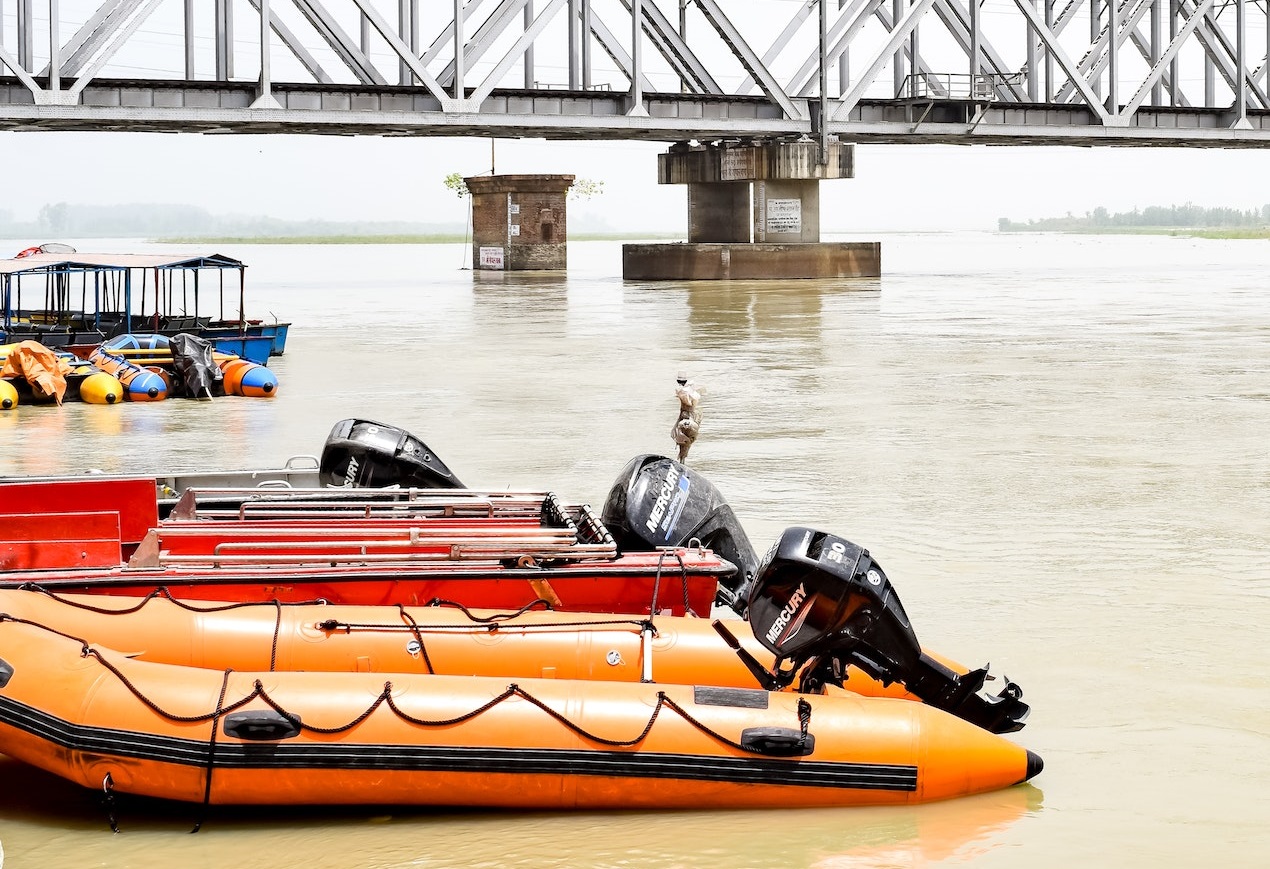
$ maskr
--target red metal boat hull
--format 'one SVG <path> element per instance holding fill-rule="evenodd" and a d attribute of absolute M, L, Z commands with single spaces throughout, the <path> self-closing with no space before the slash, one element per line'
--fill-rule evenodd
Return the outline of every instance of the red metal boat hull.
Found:
<path fill-rule="evenodd" d="M 340 604 L 373 605 L 423 605 L 435 599 L 455 601 L 472 608 L 517 609 L 542 598 L 564 611 L 685 614 L 687 609 L 702 617 L 710 613 L 720 578 L 731 572 L 731 566 L 710 554 L 679 550 L 685 564 L 682 568 L 675 553 L 631 553 L 608 562 L 541 568 L 507 568 L 485 565 L 446 565 L 445 569 L 373 568 L 202 569 L 29 571 L 0 574 L 0 587 L 14 587 L 27 583 L 58 590 L 142 596 L 159 588 L 166 588 L 175 599 L 254 602 L 278 600 L 285 602 L 323 600 Z"/>

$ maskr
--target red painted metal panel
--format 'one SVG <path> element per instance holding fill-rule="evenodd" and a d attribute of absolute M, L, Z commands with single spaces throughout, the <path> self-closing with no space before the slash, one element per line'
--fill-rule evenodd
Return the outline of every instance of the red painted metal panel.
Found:
<path fill-rule="evenodd" d="M 0 522 L 6 522 L 4 514 L 55 514 L 103 512 L 116 514 L 118 518 L 117 540 L 126 546 L 138 544 L 148 531 L 159 523 L 155 480 L 151 478 L 123 479 L 118 478 L 102 479 L 85 478 L 0 482 Z"/>
<path fill-rule="evenodd" d="M 92 512 L 58 513 L 47 512 L 35 514 L 0 514 L 0 570 L 39 570 L 73 568 L 106 568 L 120 566 L 122 559 L 118 514 L 113 512 Z"/>

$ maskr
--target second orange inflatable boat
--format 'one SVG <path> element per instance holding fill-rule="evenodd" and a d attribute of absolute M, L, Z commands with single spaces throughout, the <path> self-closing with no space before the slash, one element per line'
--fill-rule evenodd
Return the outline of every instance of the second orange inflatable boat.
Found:
<path fill-rule="evenodd" d="M 286 602 L 229 604 L 179 601 L 158 593 L 145 597 L 56 594 L 37 589 L 0 591 L 0 615 L 56 628 L 69 636 L 123 651 L 140 660 L 214 669 L 487 675 L 508 678 L 544 678 L 710 685 L 743 688 L 757 687 L 755 677 L 708 620 L 688 617 L 527 610 L 509 613 L 449 606 L 358 606 Z M 897 682 L 887 685 L 852 666 L 844 685 L 857 694 L 918 699 Z M 766 667 L 774 666 L 773 656 L 752 636 L 747 623 L 731 619 L 726 625 L 745 650 Z M 964 674 L 968 668 L 941 657 L 946 666 Z"/>

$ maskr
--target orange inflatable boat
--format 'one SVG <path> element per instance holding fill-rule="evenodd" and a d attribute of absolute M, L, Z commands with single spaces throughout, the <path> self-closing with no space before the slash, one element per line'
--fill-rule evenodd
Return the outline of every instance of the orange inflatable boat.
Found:
<path fill-rule="evenodd" d="M 998 734 L 1020 729 L 1028 711 L 1012 682 L 995 698 L 980 691 L 985 673 L 947 666 L 920 649 L 897 597 L 879 566 L 859 546 L 810 529 L 788 529 L 760 564 L 748 602 L 754 643 L 699 620 L 531 612 L 501 616 L 448 609 L 178 603 L 160 599 L 133 601 L 86 596 L 62 600 L 32 589 L 0 595 L 0 751 L 87 786 L 180 800 L 222 803 L 404 803 L 546 808 L 721 808 L 905 804 L 973 794 L 1023 782 L 1041 771 L 1041 759 Z M 912 697 L 876 696 L 894 682 Z"/>
<path fill-rule="evenodd" d="M 559 612 L 541 598 L 510 605 L 521 609 L 511 613 L 472 612 L 463 606 L 363 606 L 269 602 L 179 602 L 163 587 L 144 598 L 92 594 L 56 596 L 36 571 L 11 576 L 11 590 L 0 592 L 0 613 L 44 624 L 87 641 L 133 650 L 145 658 L 204 668 L 345 670 L 623 681 L 633 679 L 776 689 L 792 687 L 811 693 L 829 684 L 869 695 L 919 699 L 997 733 L 1022 729 L 1029 711 L 1016 684 L 1005 679 L 997 696 L 986 694 L 987 668 L 972 670 L 922 649 L 890 582 L 866 551 L 844 540 L 805 528 L 788 529 L 762 562 L 748 600 L 749 619 L 711 622 L 696 618 L 675 618 L 656 607 L 638 612 L 613 608 Z"/>
<path fill-rule="evenodd" d="M 1039 759 L 1006 739 L 928 705 L 887 698 L 867 698 L 839 689 L 818 695 L 701 686 L 417 674 L 213 670 L 135 660 L 125 653 L 88 645 L 42 626 L 7 619 L 0 626 L 0 751 L 87 787 L 185 801 L 224 804 L 441 804 L 547 809 L 716 808 L 906 804 L 954 797 L 1014 785 L 1039 771 Z"/>
<path fill-rule="evenodd" d="M 209 669 L 405 673 L 671 683 L 753 688 L 757 679 L 708 619 L 662 615 L 559 612 L 537 609 L 512 612 L 467 609 L 456 605 L 406 606 L 347 606 L 318 603 L 245 603 L 183 602 L 159 592 L 140 598 L 78 594 L 62 595 L 35 588 L 0 591 L 0 616 L 45 625 L 86 642 L 127 651 L 132 658 Z M 852 666 L 845 675 L 844 686 L 858 695 L 918 699 L 897 682 L 886 685 Z M 775 665 L 772 655 L 752 636 L 747 623 L 731 619 L 729 630 L 746 651 L 766 668 Z M 949 668 L 964 674 L 968 668 L 940 657 Z"/>

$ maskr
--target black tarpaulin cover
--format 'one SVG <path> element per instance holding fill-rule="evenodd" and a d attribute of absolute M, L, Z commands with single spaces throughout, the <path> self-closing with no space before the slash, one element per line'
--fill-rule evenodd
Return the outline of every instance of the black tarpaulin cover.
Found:
<path fill-rule="evenodd" d="M 201 400 L 211 400 L 214 395 L 221 392 L 222 372 L 213 359 L 213 350 L 211 342 L 190 334 L 180 333 L 170 338 L 174 375 L 173 389 L 176 394 Z"/>

